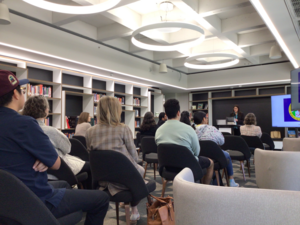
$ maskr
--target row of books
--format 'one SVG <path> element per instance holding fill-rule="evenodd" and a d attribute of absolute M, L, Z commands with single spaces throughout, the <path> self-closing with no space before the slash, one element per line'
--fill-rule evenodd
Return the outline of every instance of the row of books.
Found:
<path fill-rule="evenodd" d="M 50 126 L 50 118 L 49 117 L 45 119 L 44 122 L 46 126 Z"/>
<path fill-rule="evenodd" d="M 136 106 L 140 106 L 141 104 L 141 102 L 139 98 L 134 98 L 133 101 L 133 105 Z"/>
<path fill-rule="evenodd" d="M 107 95 L 103 94 L 101 94 L 93 93 L 94 97 L 94 102 L 99 102 L 100 98 Z"/>
<path fill-rule="evenodd" d="M 94 115 L 96 115 L 97 111 L 97 107 L 95 105 L 94 107 Z"/>
<path fill-rule="evenodd" d="M 119 97 L 115 96 L 115 99 L 116 97 L 123 106 L 125 103 L 125 97 Z"/>
<path fill-rule="evenodd" d="M 135 127 L 138 128 L 140 127 L 140 122 L 141 121 L 137 120 L 135 122 Z"/>
<path fill-rule="evenodd" d="M 64 133 L 66 136 L 67 137 L 70 139 L 71 137 L 72 139 L 75 133 Z"/>
<path fill-rule="evenodd" d="M 198 103 L 198 105 L 192 105 L 192 110 L 198 110 L 196 109 L 200 110 L 203 109 L 207 110 L 208 108 L 208 104 Z"/>
<path fill-rule="evenodd" d="M 139 110 L 135 110 L 135 117 L 139 117 Z"/>
<path fill-rule="evenodd" d="M 46 97 L 52 97 L 52 87 L 46 87 L 41 84 L 37 85 L 33 85 L 27 84 L 27 88 L 28 96 L 31 96 L 42 95 Z"/>

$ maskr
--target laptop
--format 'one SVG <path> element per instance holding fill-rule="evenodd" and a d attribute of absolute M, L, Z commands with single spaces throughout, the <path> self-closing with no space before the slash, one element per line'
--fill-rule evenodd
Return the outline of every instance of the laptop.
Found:
<path fill-rule="evenodd" d="M 228 125 L 236 125 L 236 122 L 234 117 L 226 117 L 227 126 Z"/>

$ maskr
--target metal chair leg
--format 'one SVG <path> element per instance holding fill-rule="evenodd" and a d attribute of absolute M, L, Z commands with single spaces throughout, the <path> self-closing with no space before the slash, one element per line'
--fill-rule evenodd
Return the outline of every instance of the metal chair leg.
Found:
<path fill-rule="evenodd" d="M 216 169 L 215 174 L 218 186 L 220 186 L 219 173 Z"/>
<path fill-rule="evenodd" d="M 129 203 L 125 203 L 125 209 L 126 221 L 126 225 L 130 225 L 130 207 Z"/>
<path fill-rule="evenodd" d="M 247 164 L 249 177 L 251 177 L 250 172 L 250 164 L 249 160 L 247 160 Z"/>
<path fill-rule="evenodd" d="M 119 225 L 119 202 L 115 202 L 116 208 L 116 213 L 117 221 L 117 225 Z"/>
<path fill-rule="evenodd" d="M 154 163 L 154 178 L 156 181 L 156 173 L 157 165 L 158 164 Z"/>
<path fill-rule="evenodd" d="M 161 197 L 164 197 L 166 186 L 166 185 L 168 181 L 166 180 L 164 180 L 163 185 Z"/>
<path fill-rule="evenodd" d="M 223 171 L 225 171 L 225 175 L 226 181 L 228 188 L 230 186 L 229 182 L 229 178 L 227 170 L 227 168 L 224 168 Z"/>
<path fill-rule="evenodd" d="M 147 170 L 148 162 L 146 162 L 144 175 L 143 178 L 145 179 L 146 172 Z"/>
<path fill-rule="evenodd" d="M 246 181 L 244 169 L 244 162 L 242 161 L 240 161 L 240 164 L 242 168 L 242 170 L 244 181 Z"/>

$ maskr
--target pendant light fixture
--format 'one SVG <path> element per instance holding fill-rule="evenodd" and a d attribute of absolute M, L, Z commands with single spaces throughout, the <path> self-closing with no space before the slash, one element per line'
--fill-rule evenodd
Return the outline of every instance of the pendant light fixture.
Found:
<path fill-rule="evenodd" d="M 276 44 L 272 46 L 270 50 L 269 58 L 272 59 L 278 59 L 282 58 L 281 50 L 278 44 Z"/>
<path fill-rule="evenodd" d="M 102 12 L 106 11 L 114 7 L 119 4 L 122 0 L 108 0 L 104 2 L 97 4 L 85 6 L 72 6 L 54 3 L 43 0 L 22 0 L 34 6 L 47 10 L 60 13 L 71 14 L 90 14 Z"/>
<path fill-rule="evenodd" d="M 168 72 L 167 67 L 165 63 L 161 63 L 159 69 L 159 73 L 167 73 Z"/>
<path fill-rule="evenodd" d="M 11 24 L 10 18 L 9 15 L 9 10 L 6 4 L 2 3 L 4 1 L 0 0 L 0 25 L 7 25 Z"/>

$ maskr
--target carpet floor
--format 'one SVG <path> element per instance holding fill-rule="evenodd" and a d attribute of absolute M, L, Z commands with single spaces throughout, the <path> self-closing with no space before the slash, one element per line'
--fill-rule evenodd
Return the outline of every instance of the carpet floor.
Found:
<path fill-rule="evenodd" d="M 240 165 L 239 161 L 233 161 L 233 166 L 235 182 L 239 183 L 240 188 L 257 188 L 256 184 L 255 175 L 255 168 L 253 164 L 253 158 L 251 158 L 250 165 L 251 163 L 250 171 L 251 177 L 249 177 L 247 168 L 245 168 L 246 181 L 244 181 L 242 172 L 240 169 Z M 104 222 L 105 225 L 116 225 L 117 223 L 116 218 L 115 203 L 111 202 Z M 145 198 L 139 203 L 138 208 L 141 217 L 137 224 L 140 225 L 147 225 L 146 206 L 147 199 Z M 162 180 L 158 173 L 156 175 L 156 190 L 151 195 L 157 196 L 161 196 L 162 186 Z M 120 225 L 126 225 L 125 210 L 120 207 Z M 165 196 L 173 196 L 173 187 L 171 182 L 167 184 Z M 146 177 L 146 180 L 154 179 L 153 166 L 152 168 L 148 166 Z M 85 215 L 82 220 L 78 225 L 84 225 Z M 223 181 L 224 185 L 226 185 L 226 181 L 224 178 Z"/>

